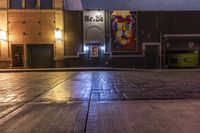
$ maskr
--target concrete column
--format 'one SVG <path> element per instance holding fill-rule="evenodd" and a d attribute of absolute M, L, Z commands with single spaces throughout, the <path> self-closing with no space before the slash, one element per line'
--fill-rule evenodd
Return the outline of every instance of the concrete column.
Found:
<path fill-rule="evenodd" d="M 40 9 L 40 0 L 37 0 L 37 8 Z"/>
<path fill-rule="evenodd" d="M 9 60 L 9 51 L 8 42 L 6 41 L 1 41 L 1 59 L 5 60 Z"/>
<path fill-rule="evenodd" d="M 8 33 L 8 22 L 7 24 L 8 19 L 8 15 L 6 10 L 0 10 L 0 29 L 6 32 L 7 32 L 7 40 L 3 41 L 4 40 L 0 40 L 0 46 L 1 44 L 0 50 L 1 50 L 0 54 L 1 52 L 0 59 L 0 68 L 9 68 L 10 64 L 9 50 L 9 46 Z"/>
<path fill-rule="evenodd" d="M 7 8 L 10 8 L 10 0 L 7 0 Z"/>
<path fill-rule="evenodd" d="M 53 7 L 56 9 L 63 9 L 63 0 L 53 0 Z"/>
<path fill-rule="evenodd" d="M 64 61 L 64 15 L 63 11 L 55 11 L 55 28 L 57 28 L 62 31 L 62 40 L 55 40 L 55 48 L 54 55 L 54 59 L 56 63 L 56 67 L 62 67 L 64 64 L 63 65 Z"/>
<path fill-rule="evenodd" d="M 56 0 L 52 0 L 52 8 L 56 8 L 55 7 Z"/>
<path fill-rule="evenodd" d="M 1 17 L 0 22 L 0 29 L 8 33 L 8 29 L 7 18 L 7 12 L 5 9 L 4 11 L 0 11 L 0 19 Z M 9 53 L 8 46 L 8 39 L 6 41 L 1 41 L 1 59 L 8 59 L 9 57 L 8 51 Z M 7 34 L 7 39 L 8 37 L 8 36 Z"/>
<path fill-rule="evenodd" d="M 22 8 L 25 9 L 26 7 L 26 0 L 22 0 Z"/>
<path fill-rule="evenodd" d="M 7 0 L 0 0 L 0 9 L 7 9 Z"/>

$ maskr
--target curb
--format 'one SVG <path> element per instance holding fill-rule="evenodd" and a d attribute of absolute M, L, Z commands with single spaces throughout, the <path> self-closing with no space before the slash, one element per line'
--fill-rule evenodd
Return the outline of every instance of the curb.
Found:
<path fill-rule="evenodd" d="M 200 73 L 200 69 L 138 69 L 122 68 L 114 68 L 94 67 L 88 68 L 90 67 L 84 68 L 85 67 L 81 68 L 48 68 L 32 69 L 0 69 L 0 73 L 7 73 L 24 72 L 62 72 L 67 71 L 65 72 L 70 71 L 135 71 L 152 72 L 193 72 L 191 71 L 197 72 L 199 71 Z"/>

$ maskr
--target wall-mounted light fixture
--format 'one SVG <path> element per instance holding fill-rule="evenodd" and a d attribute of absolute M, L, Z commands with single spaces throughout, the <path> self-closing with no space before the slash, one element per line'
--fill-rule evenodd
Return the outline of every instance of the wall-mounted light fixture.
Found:
<path fill-rule="evenodd" d="M 0 29 L 0 41 L 7 41 L 7 32 Z"/>
<path fill-rule="evenodd" d="M 58 28 L 56 28 L 55 33 L 55 39 L 58 40 L 62 40 L 62 30 Z"/>
<path fill-rule="evenodd" d="M 84 52 L 85 52 L 89 50 L 89 47 L 84 45 Z"/>
<path fill-rule="evenodd" d="M 102 46 L 100 47 L 102 51 L 105 51 L 105 46 Z"/>

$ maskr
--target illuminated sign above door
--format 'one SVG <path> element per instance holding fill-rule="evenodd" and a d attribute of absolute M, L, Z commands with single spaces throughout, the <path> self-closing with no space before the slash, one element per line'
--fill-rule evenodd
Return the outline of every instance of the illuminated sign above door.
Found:
<path fill-rule="evenodd" d="M 84 17 L 84 22 L 103 22 L 104 20 L 103 16 L 100 14 L 95 14 L 95 16 L 93 15 L 94 16 L 86 15 Z"/>
<path fill-rule="evenodd" d="M 84 11 L 83 14 L 83 18 L 84 34 L 84 43 L 104 43 L 105 41 L 105 12 L 103 11 L 92 10 L 90 11 Z"/>

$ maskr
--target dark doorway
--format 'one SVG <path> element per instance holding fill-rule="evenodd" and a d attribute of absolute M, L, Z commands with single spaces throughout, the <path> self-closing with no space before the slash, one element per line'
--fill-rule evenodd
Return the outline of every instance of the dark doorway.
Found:
<path fill-rule="evenodd" d="M 145 48 L 145 65 L 147 69 L 155 69 L 159 68 L 159 45 L 146 45 Z"/>
<path fill-rule="evenodd" d="M 23 56 L 24 58 L 24 51 L 23 53 L 24 50 L 23 45 L 13 45 L 11 46 L 12 52 L 12 67 L 23 67 L 24 65 Z"/>
<path fill-rule="evenodd" d="M 91 44 L 89 48 L 89 66 L 92 67 L 99 67 L 101 63 L 101 54 L 100 45 L 98 44 Z"/>
<path fill-rule="evenodd" d="M 53 45 L 46 44 L 42 45 L 40 44 L 36 44 L 38 45 L 28 45 L 28 61 L 29 67 L 34 68 L 49 68 L 53 67 Z"/>

